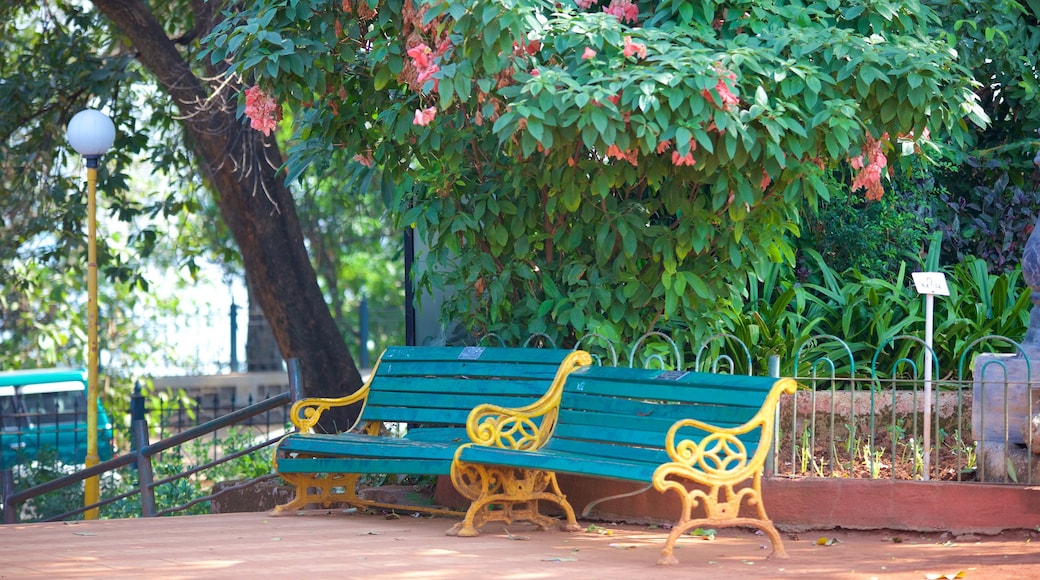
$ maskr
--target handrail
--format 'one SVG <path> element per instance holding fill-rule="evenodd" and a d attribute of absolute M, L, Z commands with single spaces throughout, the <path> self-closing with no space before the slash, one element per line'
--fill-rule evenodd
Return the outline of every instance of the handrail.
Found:
<path fill-rule="evenodd" d="M 69 475 L 58 478 L 28 489 L 9 494 L 4 490 L 3 524 L 17 523 L 18 508 L 21 503 L 47 493 L 137 462 L 140 475 L 139 490 L 101 501 L 49 518 L 43 521 L 57 521 L 117 501 L 135 493 L 141 494 L 143 516 L 152 517 L 159 515 L 154 508 L 154 487 L 162 483 L 185 477 L 198 471 L 198 468 L 158 482 L 151 481 L 151 458 L 168 449 L 206 435 L 244 420 L 290 403 L 293 399 L 293 392 L 300 390 L 290 385 L 290 390 L 202 424 L 152 444 L 148 444 L 146 422 L 142 419 L 136 420 L 134 426 L 136 432 L 140 434 L 138 448 L 126 454 Z M 211 467 L 242 454 L 230 455 L 210 464 Z M 255 448 L 260 448 L 274 443 L 278 439 L 272 439 Z M 291 383 L 294 376 L 299 377 L 298 373 L 290 372 Z M 257 482 L 268 477 L 264 476 L 252 482 Z M 170 509 L 160 513 L 170 513 Z M 178 508 L 183 509 L 192 504 Z"/>

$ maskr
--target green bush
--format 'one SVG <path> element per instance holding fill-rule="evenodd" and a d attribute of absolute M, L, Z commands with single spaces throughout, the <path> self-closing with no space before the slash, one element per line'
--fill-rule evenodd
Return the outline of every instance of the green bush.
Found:
<path fill-rule="evenodd" d="M 924 263 L 904 264 L 889 278 L 870 277 L 854 269 L 842 273 L 831 268 L 820 254 L 806 249 L 809 282 L 798 282 L 791 271 L 778 266 L 769 278 L 752 281 L 747 291 L 748 301 L 725 314 L 731 332 L 750 347 L 756 368 L 763 369 L 770 354 L 781 356 L 781 374 L 808 376 L 808 351 L 798 358 L 802 363 L 796 372 L 794 361 L 799 349 L 814 337 L 829 336 L 840 338 L 849 350 L 833 339 L 816 340 L 809 344 L 814 359 L 824 354 L 836 362 L 835 374 L 848 377 L 855 361 L 855 376 L 870 376 L 869 362 L 875 360 L 879 377 L 899 371 L 896 362 L 908 357 L 921 368 L 924 348 L 910 340 L 892 341 L 902 335 L 923 337 L 925 318 L 924 298 L 917 294 L 909 274 L 911 268 L 945 272 L 951 296 L 934 299 L 933 346 L 940 369 L 955 374 L 967 347 L 989 335 L 1021 340 L 1028 325 L 1030 291 L 1022 279 L 1020 270 L 999 274 L 990 274 L 984 261 L 972 258 L 951 267 L 938 267 L 938 246 L 934 241 Z M 986 346 L 1008 351 L 1007 342 L 991 341 L 972 346 L 973 353 Z"/>
<path fill-rule="evenodd" d="M 934 221 L 930 216 L 922 218 L 927 202 L 915 189 L 891 189 L 878 201 L 866 200 L 862 193 L 850 192 L 847 184 L 851 179 L 840 180 L 838 175 L 831 174 L 831 194 L 829 200 L 820 200 L 816 208 L 804 204 L 802 214 L 803 230 L 796 244 L 801 258 L 805 260 L 804 249 L 815 249 L 823 257 L 830 268 L 839 272 L 855 270 L 868 277 L 885 278 L 899 269 L 901 263 L 918 261 Z M 795 270 L 803 277 L 808 273 L 805 269 Z"/>

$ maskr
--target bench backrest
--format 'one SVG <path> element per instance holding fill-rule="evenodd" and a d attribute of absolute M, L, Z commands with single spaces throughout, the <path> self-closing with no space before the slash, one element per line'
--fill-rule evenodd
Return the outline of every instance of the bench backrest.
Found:
<path fill-rule="evenodd" d="M 386 421 L 418 423 L 428 426 L 465 428 L 467 416 L 475 406 L 486 403 L 515 407 L 531 404 L 548 392 L 563 361 L 572 351 L 563 349 L 516 348 L 510 347 L 389 347 L 379 359 L 369 383 L 370 388 L 360 421 Z"/>
<path fill-rule="evenodd" d="M 565 383 L 556 428 L 545 449 L 605 458 L 618 457 L 628 462 L 644 463 L 646 472 L 669 460 L 665 447 L 665 435 L 674 423 L 682 419 L 695 419 L 721 428 L 740 427 L 758 414 L 777 380 L 773 378 L 613 367 L 582 367 L 569 374 Z M 625 479 L 630 476 L 631 466 L 612 467 L 604 464 L 596 475 Z M 738 438 L 746 445 L 749 455 L 755 453 L 762 433 L 751 432 Z M 699 436 L 684 433 L 688 438 Z"/>

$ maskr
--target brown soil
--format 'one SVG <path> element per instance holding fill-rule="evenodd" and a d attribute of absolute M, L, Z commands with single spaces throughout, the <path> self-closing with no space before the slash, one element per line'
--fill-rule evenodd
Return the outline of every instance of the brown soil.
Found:
<path fill-rule="evenodd" d="M 849 478 L 914 480 L 922 477 L 923 459 L 922 455 L 923 443 L 903 434 L 893 435 L 886 431 L 876 430 L 872 450 L 865 428 L 861 427 L 857 438 L 851 442 L 837 431 L 832 436 L 827 429 L 817 428 L 815 437 L 803 437 L 793 441 L 790 433 L 780 436 L 778 473 L 782 475 Z M 929 479 L 949 481 L 975 481 L 975 453 L 960 439 L 949 434 L 931 441 Z M 813 453 L 807 452 L 812 447 Z"/>

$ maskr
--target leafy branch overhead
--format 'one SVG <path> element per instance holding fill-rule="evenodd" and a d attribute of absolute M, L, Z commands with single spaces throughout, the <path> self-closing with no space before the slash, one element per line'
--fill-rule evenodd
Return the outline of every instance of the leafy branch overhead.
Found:
<path fill-rule="evenodd" d="M 752 2 L 591 0 L 353 1 L 264 0 L 252 3 L 212 32 L 203 58 L 232 61 L 234 72 L 291 113 L 292 131 L 286 168 L 290 179 L 342 148 L 364 164 L 382 166 L 386 193 L 394 192 L 399 223 L 412 226 L 432 247 L 421 284 L 473 289 L 455 294 L 443 313 L 479 331 L 497 331 L 509 338 L 540 330 L 564 339 L 592 331 L 627 338 L 665 320 L 682 320 L 701 333 L 713 325 L 713 310 L 740 299 L 745 277 L 772 262 L 793 262 L 790 235 L 798 233 L 798 203 L 829 196 L 823 171 L 850 162 L 857 186 L 876 198 L 902 154 L 933 152 L 933 134 L 960 145 L 968 138 L 967 122 L 985 123 L 968 71 L 959 65 L 934 13 L 919 2 L 869 1 Z M 515 321 L 534 321 L 522 329 Z"/>

